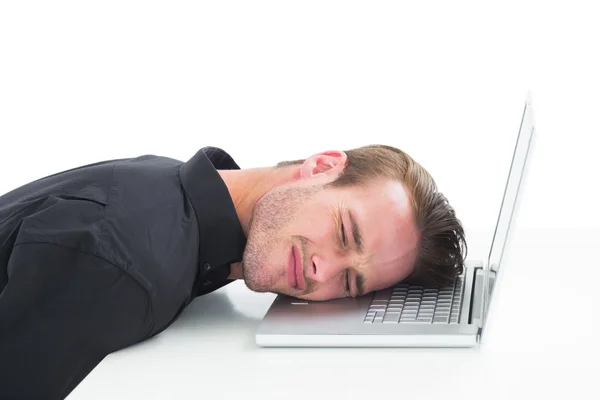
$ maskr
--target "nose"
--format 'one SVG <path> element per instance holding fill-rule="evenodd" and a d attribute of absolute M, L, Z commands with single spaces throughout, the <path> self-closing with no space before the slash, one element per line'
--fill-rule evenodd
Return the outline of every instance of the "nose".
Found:
<path fill-rule="evenodd" d="M 324 283 L 336 276 L 343 270 L 344 260 L 340 257 L 325 257 L 315 254 L 310 257 L 309 267 L 307 272 L 310 279 L 319 283 Z"/>

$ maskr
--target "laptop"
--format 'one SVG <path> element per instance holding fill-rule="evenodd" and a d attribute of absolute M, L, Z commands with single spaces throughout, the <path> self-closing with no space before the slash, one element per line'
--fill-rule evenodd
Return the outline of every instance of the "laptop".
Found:
<path fill-rule="evenodd" d="M 526 100 L 500 209 L 487 260 L 467 260 L 462 274 L 456 277 L 454 283 L 445 287 L 424 287 L 403 283 L 356 298 L 346 298 L 320 302 L 306 301 L 283 295 L 277 296 L 258 327 L 255 336 L 256 344 L 263 347 L 473 347 L 481 343 L 491 302 L 502 265 L 520 190 L 535 129 L 530 95 Z"/>

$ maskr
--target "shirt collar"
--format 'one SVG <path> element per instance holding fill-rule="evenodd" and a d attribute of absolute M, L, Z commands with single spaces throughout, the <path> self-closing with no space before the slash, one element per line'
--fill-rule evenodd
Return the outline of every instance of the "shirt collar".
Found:
<path fill-rule="evenodd" d="M 193 207 L 197 220 L 200 236 L 200 247 L 199 262 L 200 272 L 207 263 L 210 268 L 226 268 L 228 277 L 230 264 L 241 261 L 246 243 L 246 239 L 236 211 L 228 189 L 217 170 L 241 169 L 230 155 L 222 149 L 214 147 L 203 147 L 189 161 L 181 165 L 179 172 L 183 188 Z"/>

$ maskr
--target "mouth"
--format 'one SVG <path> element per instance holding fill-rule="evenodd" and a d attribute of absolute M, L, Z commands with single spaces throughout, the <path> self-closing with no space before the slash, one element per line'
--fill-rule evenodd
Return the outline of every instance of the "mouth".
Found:
<path fill-rule="evenodd" d="M 287 275 L 288 282 L 293 289 L 304 290 L 305 286 L 304 276 L 303 272 L 301 256 L 296 246 L 292 246 L 290 253 L 288 262 Z"/>

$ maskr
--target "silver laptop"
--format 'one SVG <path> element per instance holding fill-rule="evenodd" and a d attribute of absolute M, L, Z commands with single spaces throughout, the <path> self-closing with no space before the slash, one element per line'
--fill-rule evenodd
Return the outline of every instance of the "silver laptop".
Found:
<path fill-rule="evenodd" d="M 501 266 L 524 174 L 526 163 L 535 129 L 530 96 L 528 96 L 523 113 L 506 185 L 487 261 L 467 261 L 463 274 L 457 277 L 452 285 L 445 287 L 423 287 L 400 283 L 388 289 L 374 292 L 358 298 L 348 298 L 319 302 L 304 301 L 283 295 L 277 296 L 261 323 L 256 333 L 256 344 L 267 347 L 472 347 L 481 342 L 488 312 Z"/>

